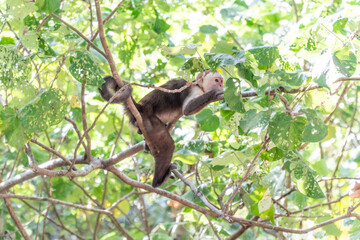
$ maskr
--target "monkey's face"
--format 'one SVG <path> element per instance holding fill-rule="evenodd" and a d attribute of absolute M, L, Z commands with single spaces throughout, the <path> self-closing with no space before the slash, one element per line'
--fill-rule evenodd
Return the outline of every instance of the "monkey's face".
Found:
<path fill-rule="evenodd" d="M 223 76 L 219 72 L 215 72 L 215 73 L 210 72 L 206 74 L 203 80 L 203 89 L 205 92 L 209 92 L 209 91 L 218 89 L 219 90 L 224 90 L 224 80 Z"/>

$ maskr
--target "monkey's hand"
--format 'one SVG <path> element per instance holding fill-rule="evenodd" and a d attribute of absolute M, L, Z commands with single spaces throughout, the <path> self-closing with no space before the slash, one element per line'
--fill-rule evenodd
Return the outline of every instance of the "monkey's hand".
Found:
<path fill-rule="evenodd" d="M 126 82 L 124 82 L 125 85 L 121 88 L 118 86 L 114 78 L 110 76 L 108 76 L 104 78 L 105 82 L 102 86 L 101 89 L 99 87 L 99 91 L 101 95 L 105 100 L 109 101 L 119 89 L 124 89 L 116 95 L 115 99 L 113 99 L 112 103 L 120 103 L 125 102 L 127 98 L 131 96 L 132 92 L 132 87 Z"/>
<path fill-rule="evenodd" d="M 218 99 L 222 97 L 223 99 L 224 95 L 224 90 L 222 90 L 216 89 L 215 92 L 214 96 L 216 100 L 217 99 Z"/>

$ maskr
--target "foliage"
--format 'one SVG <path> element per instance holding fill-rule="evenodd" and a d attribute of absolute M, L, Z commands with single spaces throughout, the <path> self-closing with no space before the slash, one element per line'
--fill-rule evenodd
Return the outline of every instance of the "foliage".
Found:
<path fill-rule="evenodd" d="M 23 226 L 29 236 L 46 238 L 115 239 L 129 235 L 134 239 L 193 239 L 236 238 L 239 230 L 245 230 L 240 237 L 246 239 L 264 239 L 293 238 L 299 233 L 306 233 L 306 239 L 317 239 L 330 237 L 358 239 L 360 226 L 356 206 L 360 199 L 347 196 L 356 182 L 360 162 L 358 102 L 359 94 L 360 4 L 358 0 L 334 1 L 242 1 L 176 1 L 170 0 L 138 1 L 101 1 L 101 15 L 105 21 L 104 33 L 120 77 L 127 82 L 158 86 L 172 78 L 183 78 L 191 82 L 198 72 L 208 69 L 221 72 L 226 79 L 224 100 L 213 104 L 194 116 L 182 118 L 176 125 L 172 135 L 176 143 L 173 161 L 179 169 L 198 189 L 194 192 L 181 181 L 169 179 L 162 188 L 168 192 L 158 195 L 152 188 L 137 187 L 98 165 L 82 161 L 87 146 L 90 150 L 94 161 L 109 161 L 109 157 L 128 149 L 144 139 L 130 128 L 122 107 L 110 105 L 101 113 L 106 104 L 97 93 L 104 76 L 112 74 L 98 34 L 95 1 L 25 0 L 9 0 L 0 2 L 0 101 L 3 107 L 0 111 L 0 194 L 17 194 L 9 199 L 18 221 L 10 214 L 12 210 L 1 201 L 0 239 L 21 239 L 24 235 L 18 226 Z M 153 173 L 153 157 L 147 152 L 138 152 L 115 166 L 119 171 L 134 180 L 149 184 Z M 234 221 L 202 213 L 201 208 L 210 208 L 198 197 L 199 193 Z M 76 157 L 83 165 L 75 164 L 73 174 L 81 170 L 85 173 L 72 178 L 67 163 Z M 133 97 L 138 100 L 149 90 L 134 85 Z M 35 199 L 28 200 L 24 197 L 44 197 L 65 201 L 68 205 Z M 177 194 L 182 201 L 176 200 L 167 193 Z M 56 162 L 56 170 L 46 168 Z M 101 52 L 88 44 L 90 40 Z M 87 39 L 78 34 L 74 29 L 82 33 Z M 313 231 L 305 231 L 315 225 Z"/>

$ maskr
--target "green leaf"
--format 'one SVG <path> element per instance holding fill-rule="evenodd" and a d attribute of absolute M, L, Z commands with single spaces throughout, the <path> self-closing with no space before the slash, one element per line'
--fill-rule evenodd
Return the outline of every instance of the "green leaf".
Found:
<path fill-rule="evenodd" d="M 319 86 L 329 88 L 328 84 L 327 83 L 327 78 L 329 70 L 327 70 L 325 71 L 318 76 L 315 81 Z"/>
<path fill-rule="evenodd" d="M 193 153 L 186 151 L 183 150 L 185 149 L 181 149 L 175 153 L 173 159 L 178 160 L 186 164 L 192 165 L 196 163 L 199 160 L 197 155 L 188 155 Z"/>
<path fill-rule="evenodd" d="M 6 3 L 7 8 L 7 13 L 11 15 L 15 18 L 21 21 L 27 16 L 31 13 L 36 11 L 37 8 L 36 7 L 34 2 L 19 0 L 7 0 Z"/>
<path fill-rule="evenodd" d="M 311 169 L 308 166 L 298 153 L 291 152 L 286 156 L 286 160 L 284 164 L 285 169 L 290 173 L 291 173 L 300 192 L 309 197 L 315 199 L 324 198 L 325 196 L 320 187 L 318 183 L 315 179 L 315 172 Z"/>
<path fill-rule="evenodd" d="M 239 77 L 248 81 L 253 87 L 257 88 L 258 86 L 257 78 L 249 68 L 245 67 L 246 66 L 242 63 L 240 63 L 236 65 L 237 70 L 238 68 L 238 73 Z"/>
<path fill-rule="evenodd" d="M 159 18 L 159 15 L 157 11 L 155 9 L 155 13 L 156 17 L 153 27 L 153 30 L 158 34 L 165 33 L 170 27 L 170 25 L 166 23 L 166 21 L 162 19 Z"/>
<path fill-rule="evenodd" d="M 342 48 L 342 49 L 335 52 L 334 51 L 333 57 L 333 61 L 335 65 L 337 70 L 342 74 L 347 77 L 350 77 L 355 73 L 357 65 L 357 59 L 355 55 L 352 51 L 347 48 Z"/>
<path fill-rule="evenodd" d="M 211 163 L 214 166 L 228 166 L 229 164 L 233 164 L 236 166 L 240 166 L 244 164 L 246 162 L 250 160 L 251 160 L 251 156 L 248 156 L 243 153 L 244 152 L 236 151 L 229 151 L 224 153 L 223 153 L 212 160 Z"/>
<path fill-rule="evenodd" d="M 224 8 L 220 10 L 220 13 L 223 19 L 225 20 L 229 19 L 233 19 L 239 15 L 238 11 L 237 9 L 232 7 L 233 8 Z"/>
<path fill-rule="evenodd" d="M 0 41 L 0 45 L 13 45 L 15 44 L 15 40 L 13 38 L 9 37 L 2 36 Z"/>
<path fill-rule="evenodd" d="M 250 210 L 252 214 L 252 215 L 262 217 L 260 218 L 269 219 L 274 225 L 274 214 L 275 210 L 272 201 L 269 190 L 263 187 L 257 187 L 257 188 L 253 190 L 250 194 L 249 202 L 249 206 L 247 206 Z"/>
<path fill-rule="evenodd" d="M 220 109 L 220 113 L 222 117 L 225 121 L 228 121 L 235 113 L 235 112 L 231 110 L 227 110 L 222 108 Z"/>
<path fill-rule="evenodd" d="M 7 87 L 11 87 L 16 82 L 26 81 L 31 70 L 30 63 L 30 59 L 23 56 L 19 49 L 13 46 L 8 45 L 6 46 L 0 46 L 0 81 Z"/>
<path fill-rule="evenodd" d="M 232 43 L 230 43 L 226 41 L 222 40 L 215 43 L 210 52 L 213 53 L 218 53 L 233 54 L 233 48 L 236 46 Z"/>
<path fill-rule="evenodd" d="M 270 117 L 270 115 L 268 111 L 264 111 L 257 113 L 258 112 L 254 109 L 250 109 L 252 110 L 247 111 L 244 116 L 242 120 L 240 122 L 240 126 L 245 133 L 248 132 L 248 131 L 258 127 L 263 127 L 267 125 L 269 121 Z"/>
<path fill-rule="evenodd" d="M 55 52 L 43 38 L 41 38 L 37 39 L 39 40 L 39 48 L 43 51 L 44 55 L 49 56 L 56 56 L 56 53 Z"/>
<path fill-rule="evenodd" d="M 283 87 L 288 90 L 290 90 L 294 88 L 295 87 L 301 87 L 302 85 L 310 76 L 307 75 L 307 73 L 301 72 L 296 72 L 288 73 L 284 71 L 280 71 L 278 70 L 273 73 L 266 73 L 266 74 L 270 79 L 270 83 L 272 87 L 276 88 Z"/>
<path fill-rule="evenodd" d="M 36 4 L 35 4 L 39 9 L 40 10 L 45 12 L 49 14 L 54 12 L 59 9 L 61 2 L 61 0 L 36 0 Z"/>
<path fill-rule="evenodd" d="M 195 116 L 197 121 L 200 125 L 201 130 L 211 132 L 211 131 L 215 131 L 219 126 L 220 122 L 219 118 L 215 115 L 213 113 L 210 109 L 205 109 Z"/>
<path fill-rule="evenodd" d="M 102 69 L 94 59 L 88 51 L 75 51 L 70 58 L 70 63 L 69 70 L 73 77 L 78 81 L 82 83 L 86 83 L 88 85 L 96 86 L 100 87 L 102 85 L 103 81 L 102 74 L 104 73 Z"/>
<path fill-rule="evenodd" d="M 275 60 L 279 58 L 280 55 L 279 54 L 278 48 L 274 46 L 270 47 L 264 46 L 259 46 L 261 47 L 256 47 L 248 50 L 254 57 L 258 65 L 259 69 L 266 69 L 270 67 L 274 62 Z"/>
<path fill-rule="evenodd" d="M 349 232 L 350 236 L 350 240 L 356 240 L 360 239 L 360 220 L 356 219 L 355 219 L 351 227 L 351 230 Z"/>
<path fill-rule="evenodd" d="M 231 109 L 238 112 L 245 112 L 245 108 L 242 99 L 240 83 L 241 82 L 237 79 L 233 78 L 229 78 L 226 82 L 226 86 L 224 96 L 225 100 L 229 107 Z"/>
<path fill-rule="evenodd" d="M 324 229 L 326 233 L 333 236 L 340 237 L 340 236 L 342 233 L 341 229 L 336 225 L 338 224 L 333 223 L 331 224 L 329 224 L 322 227 L 323 231 Z M 319 224 L 326 221 L 333 219 L 333 217 L 329 215 L 327 216 L 320 217 L 315 220 L 315 223 Z"/>
<path fill-rule="evenodd" d="M 261 156 L 262 159 L 269 161 L 276 161 L 282 159 L 284 156 L 284 151 L 277 147 L 274 147 L 270 149 L 271 150 L 261 152 L 260 156 Z"/>
<path fill-rule="evenodd" d="M 33 133 L 38 132 L 44 131 L 49 127 L 57 124 L 62 121 L 64 117 L 67 112 L 67 107 L 68 105 L 66 99 L 63 94 L 60 90 L 51 89 L 48 91 L 42 92 L 39 96 L 18 111 L 19 117 L 21 124 L 27 132 Z"/>
<path fill-rule="evenodd" d="M 23 147 L 26 142 L 30 139 L 30 136 L 27 136 L 24 129 L 20 123 L 19 117 L 18 116 L 15 110 L 9 107 L 7 107 L 3 109 L 0 108 L 0 132 L 5 136 L 7 144 L 13 147 L 18 148 Z"/>
<path fill-rule="evenodd" d="M 202 46 L 197 44 L 192 44 L 190 45 L 181 46 L 173 47 L 167 47 L 163 48 L 164 54 L 167 55 L 172 55 L 185 54 L 189 54 L 191 55 L 196 53 L 197 49 L 198 46 Z"/>
<path fill-rule="evenodd" d="M 119 48 L 119 57 L 121 61 L 122 62 L 127 66 L 131 65 L 130 64 L 131 59 L 132 61 L 134 54 L 135 56 L 135 51 L 137 48 L 136 42 L 130 37 L 125 37 L 125 39 L 120 43 Z"/>
<path fill-rule="evenodd" d="M 328 126 L 324 124 L 322 120 L 317 116 L 318 112 L 314 110 L 308 109 L 307 109 L 300 110 L 305 113 L 307 118 L 308 123 L 305 127 L 303 134 L 303 141 L 306 142 L 318 142 L 325 138 L 326 137 L 328 133 L 327 128 L 328 130 Z"/>
<path fill-rule="evenodd" d="M 269 129 L 269 135 L 272 140 L 276 146 L 284 150 L 289 151 L 294 149 L 300 146 L 302 142 L 302 135 L 307 120 L 303 117 L 296 117 L 292 119 L 287 113 L 277 113 L 270 122 Z"/>
<path fill-rule="evenodd" d="M 200 59 L 196 57 L 192 57 L 185 62 L 181 68 L 182 71 L 188 71 L 193 75 L 197 73 L 202 72 L 206 69 L 208 68 Z"/>
<path fill-rule="evenodd" d="M 201 30 L 199 31 L 205 34 L 211 34 L 215 33 L 218 29 L 218 28 L 212 25 L 202 25 L 199 30 Z"/>
<path fill-rule="evenodd" d="M 243 52 L 242 53 L 234 57 L 234 56 L 228 54 L 218 53 L 217 54 L 213 53 L 206 53 L 205 52 L 204 57 L 206 61 L 210 67 L 212 71 L 216 71 L 219 67 L 224 66 L 233 66 L 239 63 L 241 63 L 245 61 L 246 59 Z"/>
<path fill-rule="evenodd" d="M 333 25 L 333 31 L 339 33 L 341 33 L 345 35 L 346 34 L 346 30 L 345 32 L 344 28 L 346 25 L 348 21 L 348 18 L 341 18 L 337 20 L 336 20 Z"/>
<path fill-rule="evenodd" d="M 204 145 L 205 147 L 204 141 L 196 139 L 197 140 L 192 140 L 188 142 L 187 141 L 186 147 L 191 151 L 195 153 L 203 153 L 204 151 Z"/>

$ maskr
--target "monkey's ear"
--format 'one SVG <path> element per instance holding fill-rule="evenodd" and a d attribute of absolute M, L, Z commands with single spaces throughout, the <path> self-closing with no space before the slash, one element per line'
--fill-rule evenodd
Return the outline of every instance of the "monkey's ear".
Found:
<path fill-rule="evenodd" d="M 204 74 L 203 72 L 202 72 L 198 74 L 196 78 L 196 80 L 198 80 L 202 78 Z"/>

